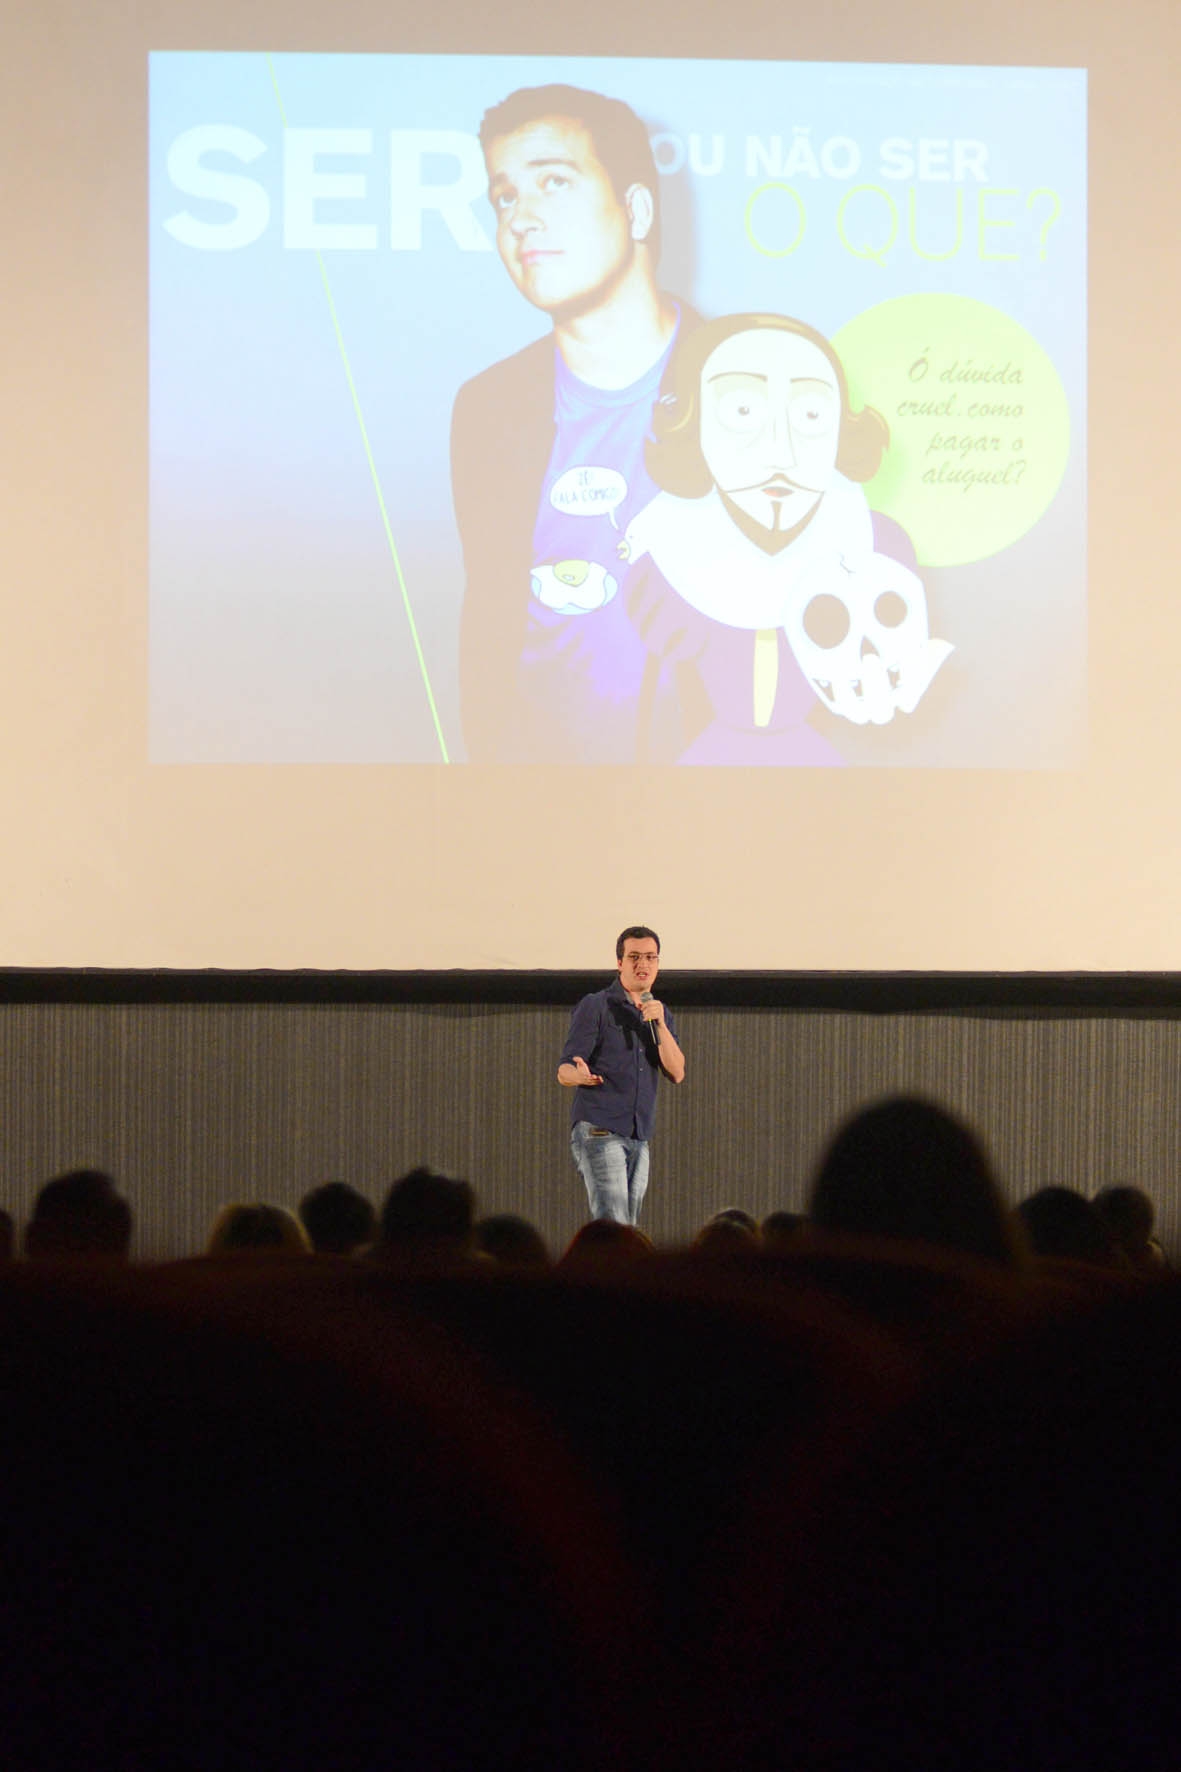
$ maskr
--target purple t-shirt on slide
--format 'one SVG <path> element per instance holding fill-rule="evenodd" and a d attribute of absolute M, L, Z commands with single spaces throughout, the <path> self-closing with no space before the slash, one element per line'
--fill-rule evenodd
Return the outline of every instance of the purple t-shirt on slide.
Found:
<path fill-rule="evenodd" d="M 538 728 L 567 762 L 624 762 L 634 759 L 636 705 L 647 652 L 630 619 L 621 589 L 625 568 L 618 549 L 628 522 L 658 491 L 644 465 L 644 446 L 650 435 L 652 413 L 676 333 L 665 351 L 641 379 L 622 389 L 598 389 L 576 378 L 555 346 L 555 438 L 537 512 L 527 629 L 518 670 L 522 692 L 541 718 Z"/>

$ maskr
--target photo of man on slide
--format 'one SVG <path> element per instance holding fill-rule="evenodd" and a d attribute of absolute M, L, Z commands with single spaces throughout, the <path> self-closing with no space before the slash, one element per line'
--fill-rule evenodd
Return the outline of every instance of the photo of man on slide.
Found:
<path fill-rule="evenodd" d="M 501 259 L 518 291 L 552 321 L 552 333 L 466 382 L 455 399 L 451 440 L 452 489 L 466 572 L 460 644 L 460 702 L 468 757 L 472 762 L 629 762 L 636 758 L 636 724 L 648 656 L 622 598 L 620 545 L 628 522 L 658 491 L 643 462 L 654 407 L 673 342 L 697 324 L 696 314 L 656 285 L 660 229 L 658 177 L 646 126 L 623 102 L 566 85 L 518 90 L 486 113 L 480 129 Z"/>

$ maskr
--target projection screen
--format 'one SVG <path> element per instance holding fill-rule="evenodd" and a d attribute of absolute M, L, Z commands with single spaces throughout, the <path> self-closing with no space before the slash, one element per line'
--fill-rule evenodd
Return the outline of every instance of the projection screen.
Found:
<path fill-rule="evenodd" d="M 660 928 L 671 965 L 706 969 L 1153 970 L 1175 967 L 1177 705 L 1169 668 L 1181 635 L 1172 567 L 1177 249 L 1160 212 L 1158 171 L 1179 159 L 1167 71 L 1180 35 L 1174 11 L 1140 1 L 1122 14 L 1002 6 L 958 22 L 922 5 L 887 23 L 864 6 L 788 28 L 770 9 L 735 19 L 598 13 L 595 29 L 488 28 L 476 12 L 416 31 L 348 0 L 335 14 L 191 15 L 174 4 L 103 22 L 51 4 L 6 57 L 10 323 L 6 331 L 6 806 L 12 847 L 0 934 L 10 967 L 575 968 L 603 962 L 618 927 L 638 919 Z"/>

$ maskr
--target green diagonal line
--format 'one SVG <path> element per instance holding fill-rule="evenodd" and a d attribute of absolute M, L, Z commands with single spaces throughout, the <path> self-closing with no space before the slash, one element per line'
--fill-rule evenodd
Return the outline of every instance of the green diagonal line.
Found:
<path fill-rule="evenodd" d="M 315 254 L 329 309 L 332 324 L 355 414 L 403 604 L 410 633 L 443 762 L 450 760 L 402 567 L 350 363 L 323 255 L 317 248 Z M 283 128 L 289 127 L 271 52 L 267 51 L 266 58 Z"/>

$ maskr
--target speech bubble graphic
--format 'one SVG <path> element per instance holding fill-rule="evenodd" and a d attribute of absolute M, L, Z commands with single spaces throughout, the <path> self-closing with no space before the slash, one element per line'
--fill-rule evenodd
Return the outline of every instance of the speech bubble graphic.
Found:
<path fill-rule="evenodd" d="M 890 441 L 880 471 L 865 487 L 870 506 L 894 518 L 909 532 L 921 565 L 950 566 L 985 559 L 1018 541 L 1043 515 L 1061 484 L 1070 450 L 1071 414 L 1059 375 L 1045 351 L 1021 324 L 988 304 L 957 295 L 923 294 L 894 298 L 856 316 L 831 340 L 846 370 L 853 410 L 873 405 L 890 424 Z"/>
<path fill-rule="evenodd" d="M 614 528 L 618 529 L 614 512 L 627 494 L 627 483 L 623 475 L 615 469 L 599 466 L 569 468 L 555 482 L 548 497 L 553 508 L 568 515 L 590 517 L 607 514 Z"/>

